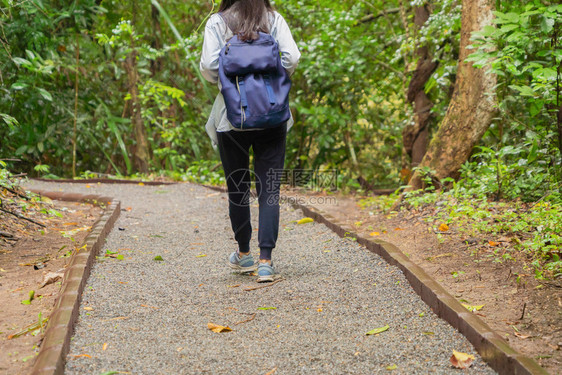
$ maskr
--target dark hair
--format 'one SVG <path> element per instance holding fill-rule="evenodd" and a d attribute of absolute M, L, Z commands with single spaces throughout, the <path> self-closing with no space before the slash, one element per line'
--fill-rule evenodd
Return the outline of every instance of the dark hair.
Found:
<path fill-rule="evenodd" d="M 254 40 L 258 39 L 258 32 L 262 32 L 269 33 L 270 25 L 269 15 L 273 10 L 269 0 L 222 0 L 219 11 L 230 29 L 236 35 L 242 40 Z"/>

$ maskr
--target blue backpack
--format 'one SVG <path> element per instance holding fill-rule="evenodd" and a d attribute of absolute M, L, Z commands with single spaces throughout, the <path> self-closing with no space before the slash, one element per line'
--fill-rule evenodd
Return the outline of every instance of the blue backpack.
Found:
<path fill-rule="evenodd" d="M 228 120 L 234 127 L 242 129 L 259 129 L 277 127 L 290 119 L 289 98 L 289 93 L 291 86 L 291 81 L 287 72 L 281 63 L 278 44 L 270 34 L 260 32 L 258 40 L 242 41 L 235 35 L 221 50 L 219 56 L 219 78 L 222 86 L 221 91 L 224 98 Z"/>

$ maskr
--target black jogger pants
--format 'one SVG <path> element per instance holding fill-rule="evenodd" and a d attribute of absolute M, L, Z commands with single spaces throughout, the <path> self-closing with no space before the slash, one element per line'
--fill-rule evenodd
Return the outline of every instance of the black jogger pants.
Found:
<path fill-rule="evenodd" d="M 286 140 L 286 124 L 274 128 L 251 131 L 239 131 L 217 132 L 220 155 L 227 183 L 229 200 L 229 213 L 232 227 L 240 252 L 249 252 L 252 229 L 250 220 L 251 184 L 255 183 L 259 206 L 258 242 L 260 249 L 260 259 L 271 259 L 271 251 L 275 247 L 278 236 L 279 226 L 279 196 L 281 177 L 283 172 Z M 250 147 L 254 150 L 254 170 L 250 170 Z"/>

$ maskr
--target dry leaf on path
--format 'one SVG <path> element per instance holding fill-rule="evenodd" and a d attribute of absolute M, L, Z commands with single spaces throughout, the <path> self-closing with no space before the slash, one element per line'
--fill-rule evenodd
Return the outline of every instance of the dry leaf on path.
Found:
<path fill-rule="evenodd" d="M 44 279 L 39 288 L 40 289 L 61 279 L 65 275 L 62 273 L 48 272 L 44 277 Z"/>
<path fill-rule="evenodd" d="M 302 224 L 314 222 L 314 219 L 313 219 L 309 217 L 304 217 L 306 218 L 303 218 L 297 221 L 297 224 Z"/>
<path fill-rule="evenodd" d="M 370 236 L 378 236 L 381 234 L 378 232 L 372 232 L 371 231 Z"/>
<path fill-rule="evenodd" d="M 91 358 L 93 357 L 87 354 L 81 354 L 79 355 L 74 355 L 74 358 L 84 357 Z"/>
<path fill-rule="evenodd" d="M 371 335 L 378 334 L 385 331 L 389 329 L 389 326 L 387 325 L 383 326 L 385 327 L 376 328 L 372 330 L 367 332 L 366 335 Z"/>
<path fill-rule="evenodd" d="M 471 355 L 453 350 L 453 354 L 450 359 L 452 366 L 456 368 L 463 369 L 469 368 L 472 364 L 472 363 L 475 358 L 473 355 Z"/>
<path fill-rule="evenodd" d="M 217 333 L 228 332 L 232 331 L 232 329 L 230 327 L 217 325 L 212 323 L 208 323 L 208 329 L 213 331 Z"/>
<path fill-rule="evenodd" d="M 445 232 L 449 230 L 449 226 L 447 224 L 443 223 L 438 227 L 438 231 Z"/>

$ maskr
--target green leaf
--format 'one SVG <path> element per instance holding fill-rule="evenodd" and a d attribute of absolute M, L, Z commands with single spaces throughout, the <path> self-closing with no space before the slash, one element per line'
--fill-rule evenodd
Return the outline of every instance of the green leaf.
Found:
<path fill-rule="evenodd" d="M 509 12 L 511 13 L 504 14 L 503 17 L 513 23 L 519 23 L 520 21 L 520 17 L 517 13 Z"/>
<path fill-rule="evenodd" d="M 32 65 L 31 62 L 23 58 L 17 57 L 12 58 L 12 59 L 18 66 L 23 65 L 31 66 Z"/>
<path fill-rule="evenodd" d="M 0 113 L 0 117 L 8 126 L 12 128 L 19 125 L 18 121 L 13 117 L 3 113 Z"/>
<path fill-rule="evenodd" d="M 155 256 L 154 260 L 157 261 L 163 261 L 163 260 L 162 256 L 158 255 L 156 256 Z"/>
<path fill-rule="evenodd" d="M 29 86 L 28 85 L 24 83 L 17 82 L 13 84 L 12 83 L 11 89 L 16 90 L 22 90 Z"/>
<path fill-rule="evenodd" d="M 29 294 L 29 298 L 27 300 L 23 300 L 20 302 L 24 305 L 30 305 L 32 300 L 33 300 L 35 295 L 35 291 L 34 290 L 30 290 L 28 296 Z"/>
<path fill-rule="evenodd" d="M 395 364 L 393 364 L 386 367 L 386 369 L 390 371 L 397 369 L 397 365 Z"/>
<path fill-rule="evenodd" d="M 53 99 L 52 95 L 49 92 L 42 88 L 40 88 L 38 89 L 41 96 L 48 101 L 52 101 Z"/>
<path fill-rule="evenodd" d="M 121 133 L 117 125 L 117 121 L 121 119 L 112 116 L 111 112 L 107 106 L 103 103 L 101 103 L 106 112 L 108 116 L 107 125 L 114 134 L 121 150 L 121 153 L 125 162 L 127 169 L 127 171 L 130 175 L 132 172 L 133 167 L 130 159 Z"/>
<path fill-rule="evenodd" d="M 554 19 L 543 16 L 541 22 L 541 31 L 546 34 L 550 34 L 552 32 L 555 22 L 555 20 Z"/>
<path fill-rule="evenodd" d="M 481 310 L 484 306 L 485 305 L 471 305 L 463 303 L 462 304 L 463 306 L 470 311 L 473 312 Z"/>
<path fill-rule="evenodd" d="M 535 92 L 533 91 L 531 87 L 527 86 L 510 85 L 509 87 L 515 90 L 519 91 L 520 95 L 525 96 L 535 97 Z"/>
<path fill-rule="evenodd" d="M 518 24 L 507 24 L 503 26 L 499 29 L 504 33 L 508 33 L 507 32 L 511 31 L 520 27 Z"/>
<path fill-rule="evenodd" d="M 274 307 L 258 307 L 258 310 L 275 310 L 278 308 Z"/>
<path fill-rule="evenodd" d="M 383 326 L 385 327 L 376 328 L 372 330 L 367 332 L 366 335 L 373 335 L 381 333 L 389 329 L 389 326 L 387 325 Z"/>
<path fill-rule="evenodd" d="M 540 100 L 535 100 L 530 103 L 529 112 L 530 116 L 533 117 L 534 117 L 542 111 L 544 104 L 544 102 Z"/>
<path fill-rule="evenodd" d="M 540 77 L 544 79 L 552 81 L 556 81 L 557 74 L 556 70 L 546 67 L 548 68 L 540 69 L 536 70 L 533 74 L 534 77 Z"/>

